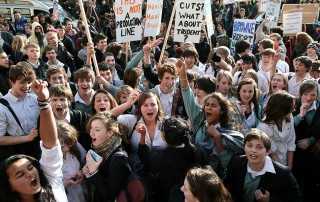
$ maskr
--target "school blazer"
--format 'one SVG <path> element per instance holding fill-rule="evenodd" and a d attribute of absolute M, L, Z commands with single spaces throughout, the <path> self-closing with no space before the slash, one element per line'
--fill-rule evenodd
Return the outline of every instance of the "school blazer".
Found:
<path fill-rule="evenodd" d="M 270 192 L 270 198 L 269 202 L 302 202 L 302 198 L 300 190 L 296 181 L 294 177 L 288 167 L 284 166 L 279 163 L 272 161 L 276 172 L 276 174 L 270 173 L 268 172 L 261 176 L 260 182 L 258 187 L 261 187 Z M 231 194 L 232 198 L 234 202 L 243 202 L 244 184 L 245 178 L 247 171 L 247 163 L 248 161 L 245 155 L 241 156 L 236 155 L 230 160 L 227 171 L 227 176 L 224 182 L 226 187 Z"/>

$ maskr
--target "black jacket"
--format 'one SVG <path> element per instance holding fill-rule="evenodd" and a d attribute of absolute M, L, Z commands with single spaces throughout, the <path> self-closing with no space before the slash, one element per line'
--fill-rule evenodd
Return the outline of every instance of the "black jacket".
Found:
<path fill-rule="evenodd" d="M 97 173 L 86 180 L 95 187 L 94 192 L 94 199 L 90 202 L 114 202 L 118 196 L 120 192 L 125 186 L 127 177 L 130 173 L 130 167 L 128 159 L 126 156 L 116 156 L 113 161 L 111 166 L 110 164 L 112 157 L 115 153 L 123 149 L 119 147 L 104 161 L 100 165 Z"/>
<path fill-rule="evenodd" d="M 0 66 L 0 91 L 3 96 L 7 94 L 10 88 L 10 85 L 8 77 L 9 68 L 4 67 Z"/>
<path fill-rule="evenodd" d="M 302 202 L 302 199 L 299 187 L 289 168 L 280 164 L 281 163 L 273 162 L 276 174 L 271 173 L 267 172 L 261 176 L 259 186 L 270 192 L 270 202 L 278 202 L 282 201 L 293 202 Z M 224 182 L 225 185 L 231 194 L 232 198 L 234 202 L 243 202 L 244 186 L 245 177 L 247 173 L 247 167 L 248 159 L 244 156 L 239 156 L 235 155 L 230 161 L 227 170 L 227 176 Z"/>

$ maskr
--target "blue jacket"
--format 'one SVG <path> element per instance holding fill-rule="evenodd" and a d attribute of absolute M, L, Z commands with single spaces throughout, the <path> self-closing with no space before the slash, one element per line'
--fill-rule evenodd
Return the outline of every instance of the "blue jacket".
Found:
<path fill-rule="evenodd" d="M 15 20 L 15 21 L 14 25 L 17 33 L 27 34 L 26 33 L 26 32 L 24 28 L 24 24 L 28 22 L 27 21 L 24 16 L 21 16 L 21 17 L 20 21 Z"/>

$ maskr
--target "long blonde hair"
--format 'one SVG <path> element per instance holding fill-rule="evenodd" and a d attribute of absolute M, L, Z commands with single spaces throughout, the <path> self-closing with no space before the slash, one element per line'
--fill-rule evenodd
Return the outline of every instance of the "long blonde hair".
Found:
<path fill-rule="evenodd" d="M 25 48 L 27 44 L 27 37 L 24 35 L 16 35 L 13 40 L 12 45 L 12 50 L 14 51 L 18 51 L 25 52 L 26 49 Z"/>

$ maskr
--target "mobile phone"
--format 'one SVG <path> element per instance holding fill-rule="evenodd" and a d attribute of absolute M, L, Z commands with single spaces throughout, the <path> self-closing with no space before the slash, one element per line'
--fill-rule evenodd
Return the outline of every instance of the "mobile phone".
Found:
<path fill-rule="evenodd" d="M 81 178 L 79 177 L 81 176 L 76 176 L 70 179 L 74 180 L 72 181 L 76 181 Z"/>
<path fill-rule="evenodd" d="M 212 56 L 214 57 L 211 59 L 215 62 L 220 62 L 221 60 L 221 55 L 216 53 Z"/>
<path fill-rule="evenodd" d="M 261 190 L 262 194 L 265 194 L 265 189 L 261 187 L 260 188 L 260 192 Z"/>
<path fill-rule="evenodd" d="M 92 157 L 96 162 L 100 161 L 100 160 L 102 157 L 97 154 L 97 153 L 92 150 L 89 150 L 90 153 Z"/>

